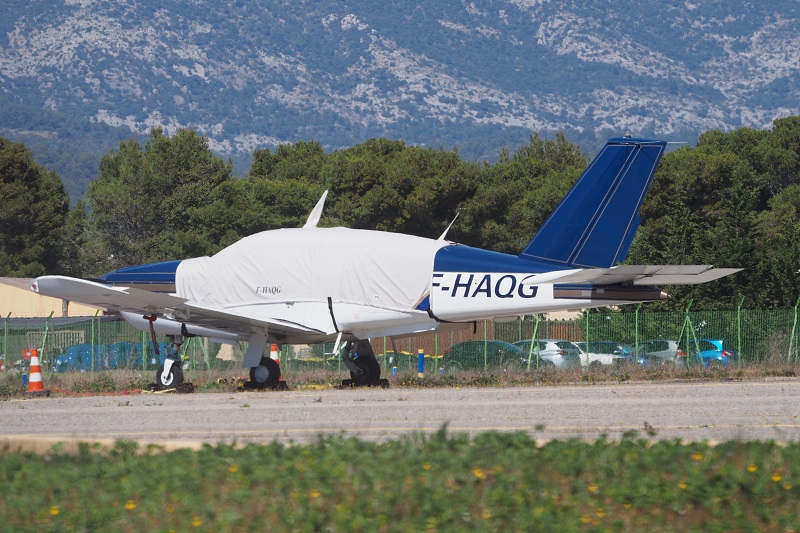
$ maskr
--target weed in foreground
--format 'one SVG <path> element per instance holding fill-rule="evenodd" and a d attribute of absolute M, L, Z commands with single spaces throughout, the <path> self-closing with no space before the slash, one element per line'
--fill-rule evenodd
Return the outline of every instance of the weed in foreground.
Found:
<path fill-rule="evenodd" d="M 630 435 L 618 442 L 565 440 L 538 446 L 527 433 L 484 433 L 472 439 L 462 434 L 450 435 L 445 427 L 432 434 L 415 434 L 379 444 L 342 436 L 320 437 L 312 444 L 227 445 L 207 446 L 195 453 L 184 450 L 166 453 L 122 441 L 107 453 L 83 445 L 75 455 L 56 452 L 45 458 L 29 454 L 5 454 L 0 462 L 0 480 L 6 496 L 0 502 L 1 530 L 193 530 L 202 526 L 210 530 L 239 531 L 269 529 L 275 531 L 426 531 L 518 531 L 531 529 L 568 531 L 595 530 L 670 531 L 693 530 L 797 530 L 800 513 L 798 487 L 800 444 L 727 442 L 713 448 L 705 443 L 652 442 Z"/>

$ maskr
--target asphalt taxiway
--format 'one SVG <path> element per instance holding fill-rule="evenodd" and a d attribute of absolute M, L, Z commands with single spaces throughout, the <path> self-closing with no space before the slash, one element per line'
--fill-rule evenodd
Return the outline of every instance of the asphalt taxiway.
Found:
<path fill-rule="evenodd" d="M 22 449 L 62 442 L 132 440 L 144 443 L 159 443 L 169 448 L 207 444 L 281 441 L 301 443 L 317 440 L 320 435 L 343 434 L 370 440 L 385 440 L 415 433 L 431 434 L 446 426 L 448 432 L 525 431 L 537 439 L 620 439 L 626 434 L 651 439 L 679 439 L 686 441 L 761 440 L 800 441 L 800 380 L 786 378 L 764 381 L 709 383 L 636 383 L 499 388 L 384 389 L 304 390 L 234 393 L 157 394 L 118 396 L 60 397 L 0 400 L 0 445 L 7 449 Z"/>

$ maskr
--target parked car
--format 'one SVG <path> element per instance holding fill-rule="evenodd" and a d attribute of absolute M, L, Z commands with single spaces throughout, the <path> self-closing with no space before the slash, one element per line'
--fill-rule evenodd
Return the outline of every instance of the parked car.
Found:
<path fill-rule="evenodd" d="M 532 340 L 519 341 L 513 344 L 521 349 L 523 356 L 523 364 L 527 367 L 529 354 L 531 357 L 531 367 L 535 367 L 537 354 L 545 366 L 552 366 L 560 369 L 578 367 L 581 365 L 581 350 L 573 343 L 569 341 L 558 339 L 541 339 L 536 342 L 531 352 Z"/>
<path fill-rule="evenodd" d="M 636 356 L 636 362 L 644 366 L 655 366 L 668 364 L 685 363 L 686 351 L 682 349 L 678 346 L 678 341 L 666 339 L 647 340 L 639 344 Z"/>
<path fill-rule="evenodd" d="M 635 353 L 635 349 L 627 345 L 611 341 L 591 341 L 589 342 L 577 342 L 573 343 L 581 350 L 581 362 L 584 367 L 595 365 L 620 365 L 630 363 Z"/>
<path fill-rule="evenodd" d="M 675 364 L 679 366 L 685 366 L 689 363 L 688 358 L 691 354 L 693 360 L 705 367 L 716 365 L 727 365 L 737 362 L 739 355 L 735 350 L 724 348 L 724 341 L 720 339 L 698 339 L 696 345 L 694 341 L 684 341 L 679 344 L 674 340 L 656 340 L 646 341 L 640 345 L 637 355 L 637 361 L 644 366 L 651 366 L 661 364 Z M 684 348 L 688 347 L 689 352 Z"/>
<path fill-rule="evenodd" d="M 442 366 L 445 370 L 462 369 L 484 369 L 485 366 L 502 368 L 506 370 L 514 368 L 520 368 L 523 358 L 522 352 L 517 346 L 503 341 L 491 340 L 486 341 L 478 340 L 466 341 L 453 345 L 450 349 L 445 351 L 442 357 Z"/>
<path fill-rule="evenodd" d="M 691 350 L 694 354 L 698 361 L 702 363 L 704 367 L 719 365 L 724 365 L 735 364 L 738 359 L 738 353 L 734 350 L 724 348 L 724 341 L 720 339 L 713 340 L 709 339 L 699 339 L 696 348 L 693 342 L 689 344 Z M 694 353 L 698 347 L 700 352 Z"/>
<path fill-rule="evenodd" d="M 15 373 L 21 373 L 26 372 L 26 361 L 19 359 L 13 362 L 10 362 L 8 368 L 6 368 L 6 364 L 7 356 L 0 354 L 0 373 L 4 372 Z"/>

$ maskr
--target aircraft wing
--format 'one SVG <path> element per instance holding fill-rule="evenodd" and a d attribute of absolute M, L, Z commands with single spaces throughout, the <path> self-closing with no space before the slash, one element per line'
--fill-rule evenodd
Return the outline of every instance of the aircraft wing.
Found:
<path fill-rule="evenodd" d="M 81 303 L 114 311 L 140 311 L 144 313 L 155 313 L 174 309 L 185 304 L 187 300 L 176 296 L 132 288 L 114 287 L 97 282 L 63 276 L 43 276 L 33 280 L 31 287 L 32 291 L 43 295 Z"/>
<path fill-rule="evenodd" d="M 548 282 L 559 284 L 579 284 L 586 283 L 594 285 L 606 285 L 630 283 L 634 285 L 645 286 L 678 285 L 690 285 L 706 283 L 740 271 L 740 268 L 714 268 L 710 265 L 620 265 L 608 268 L 597 268 L 565 271 L 565 275 L 560 277 L 554 277 Z M 532 282 L 536 282 L 535 277 Z"/>
<path fill-rule="evenodd" d="M 326 332 L 298 323 L 280 318 L 270 319 L 259 319 L 195 304 L 182 297 L 129 287 L 115 287 L 92 281 L 62 276 L 42 276 L 34 280 L 31 285 L 31 290 L 40 294 L 81 303 L 118 312 L 130 312 L 146 314 L 156 314 L 178 321 L 248 336 L 254 332 L 266 330 L 275 334 L 325 334 Z"/>

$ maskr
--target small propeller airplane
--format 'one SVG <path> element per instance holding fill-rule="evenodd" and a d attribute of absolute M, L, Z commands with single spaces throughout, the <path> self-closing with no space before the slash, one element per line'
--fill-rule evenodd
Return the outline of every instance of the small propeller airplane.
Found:
<path fill-rule="evenodd" d="M 108 309 L 140 329 L 176 337 L 204 336 L 221 343 L 249 342 L 242 366 L 250 369 L 251 382 L 260 387 L 276 386 L 281 369 L 265 352 L 266 343 L 304 344 L 335 341 L 334 353 L 340 352 L 355 384 L 374 384 L 380 380 L 381 368 L 369 345 L 368 338 L 408 336 L 470 326 L 479 320 L 661 300 L 668 297 L 658 286 L 706 283 L 742 270 L 701 265 L 622 265 L 640 222 L 638 211 L 668 142 L 627 137 L 610 139 L 518 256 L 451 243 L 444 234 L 438 239 L 369 230 L 317 227 L 328 191 L 323 194 L 303 227 L 268 230 L 242 239 L 212 256 L 121 268 L 93 280 L 47 275 L 32 280 L 31 289 L 37 293 Z M 157 384 L 165 389 L 184 381 L 179 362 L 170 355 L 157 371 Z"/>

